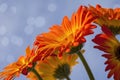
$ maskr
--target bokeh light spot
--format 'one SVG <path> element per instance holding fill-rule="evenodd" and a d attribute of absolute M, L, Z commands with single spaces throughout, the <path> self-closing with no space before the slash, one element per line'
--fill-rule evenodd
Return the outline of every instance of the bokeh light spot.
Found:
<path fill-rule="evenodd" d="M 27 24 L 30 25 L 34 25 L 35 20 L 34 17 L 29 17 L 27 20 Z"/>
<path fill-rule="evenodd" d="M 44 17 L 42 16 L 38 16 L 35 20 L 35 26 L 38 27 L 43 27 L 45 25 L 46 21 Z"/>
<path fill-rule="evenodd" d="M 6 27 L 5 26 L 1 26 L 0 29 L 0 35 L 5 35 L 7 31 Z"/>
<path fill-rule="evenodd" d="M 2 3 L 1 5 L 0 3 L 0 12 L 3 13 L 7 11 L 8 5 L 6 3 Z"/>
<path fill-rule="evenodd" d="M 13 6 L 10 8 L 13 13 L 16 14 L 17 10 L 18 9 L 14 6 Z"/>
<path fill-rule="evenodd" d="M 56 9 L 57 8 L 55 4 L 53 3 L 52 3 L 48 5 L 48 9 L 50 12 L 54 12 Z"/>
<path fill-rule="evenodd" d="M 8 46 L 9 42 L 9 38 L 8 37 L 4 37 L 1 39 L 1 43 L 4 47 Z"/>

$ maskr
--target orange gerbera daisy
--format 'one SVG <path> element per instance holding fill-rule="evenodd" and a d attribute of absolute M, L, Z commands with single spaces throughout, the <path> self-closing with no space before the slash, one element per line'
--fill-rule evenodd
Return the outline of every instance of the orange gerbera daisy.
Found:
<path fill-rule="evenodd" d="M 26 56 L 22 56 L 15 62 L 11 64 L 10 64 L 4 68 L 4 71 L 0 72 L 0 79 L 4 80 L 2 79 L 7 80 L 11 80 L 20 75 L 20 73 L 25 74 L 23 75 L 27 75 L 28 71 L 28 68 L 31 68 L 33 63 L 34 62 L 32 62 L 34 58 L 34 54 L 33 53 L 31 49 L 30 51 L 30 47 L 27 47 L 26 50 Z"/>
<path fill-rule="evenodd" d="M 88 11 L 87 7 L 80 6 L 80 8 L 76 11 L 78 12 L 73 13 L 73 14 L 70 20 L 69 20 L 67 16 L 64 17 L 61 25 L 55 25 L 51 27 L 49 32 L 45 33 L 43 33 L 37 36 L 35 41 L 34 44 L 34 45 L 38 47 L 38 53 L 39 51 L 38 55 L 43 57 L 41 58 L 43 59 L 48 56 L 52 54 L 53 53 L 59 54 L 58 53 L 61 55 L 60 53 L 67 52 L 71 50 L 69 49 L 73 46 L 77 46 L 83 43 L 84 41 L 85 43 L 85 39 L 84 36 L 94 33 L 92 32 L 94 31 L 90 30 L 96 27 L 95 25 L 91 24 L 95 19 L 95 17 L 93 17 L 90 11 Z"/>
<path fill-rule="evenodd" d="M 120 80 L 120 73 L 117 71 L 120 71 L 120 43 L 113 34 L 107 27 L 103 26 L 102 29 L 102 30 L 104 33 L 98 35 L 93 39 L 93 43 L 94 42 L 99 45 L 95 46 L 95 48 L 97 48 L 105 52 L 106 52 L 106 53 L 102 55 L 102 56 L 106 58 L 108 60 L 104 63 L 107 65 L 105 71 L 109 71 L 108 78 L 112 77 L 113 75 L 114 79 L 115 80 Z"/>
<path fill-rule="evenodd" d="M 100 26 L 107 25 L 105 26 L 109 27 L 110 30 L 115 34 L 120 34 L 120 8 L 114 8 L 116 9 L 108 8 L 104 8 L 99 5 L 96 5 L 96 8 L 92 6 L 91 5 L 89 9 L 93 14 L 93 15 L 98 17 L 95 21 L 95 23 L 99 24 Z"/>

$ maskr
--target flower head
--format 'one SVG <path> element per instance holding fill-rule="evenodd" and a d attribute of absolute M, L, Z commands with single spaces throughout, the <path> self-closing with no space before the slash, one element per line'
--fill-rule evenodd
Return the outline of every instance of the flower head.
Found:
<path fill-rule="evenodd" d="M 107 59 L 108 60 L 104 63 L 107 65 L 105 71 L 109 71 L 108 76 L 108 78 L 112 77 L 113 75 L 114 79 L 115 80 L 120 80 L 120 73 L 117 71 L 120 71 L 120 43 L 113 34 L 107 27 L 103 26 L 102 25 L 102 29 L 104 33 L 98 35 L 93 39 L 93 43 L 94 42 L 99 45 L 95 46 L 95 48 L 99 48 L 97 49 L 101 50 L 105 52 L 105 54 L 101 55 Z"/>
<path fill-rule="evenodd" d="M 33 53 L 31 49 L 30 51 L 30 47 L 27 47 L 26 50 L 26 56 L 23 56 L 19 57 L 19 59 L 15 62 L 11 64 L 10 64 L 4 68 L 4 71 L 0 72 L 0 79 L 9 80 L 11 80 L 20 75 L 20 73 L 25 74 L 23 75 L 27 75 L 28 71 L 28 68 L 31 68 L 33 63 L 32 61 L 33 61 L 34 57 L 34 53 Z"/>
<path fill-rule="evenodd" d="M 49 32 L 45 33 L 43 33 L 37 36 L 35 41 L 33 45 L 38 47 L 38 55 L 43 57 L 40 59 L 43 59 L 50 55 L 54 54 L 53 53 L 57 54 L 62 55 L 63 52 L 69 52 L 71 47 L 73 46 L 77 46 L 85 42 L 86 41 L 84 37 L 87 35 L 91 34 L 94 32 L 91 29 L 95 28 L 96 26 L 91 23 L 95 20 L 95 17 L 93 17 L 90 11 L 88 11 L 87 7 L 80 6 L 80 7 L 77 12 L 73 13 L 73 14 L 70 20 L 67 16 L 64 17 L 62 22 L 61 25 L 55 25 L 51 27 Z"/>
<path fill-rule="evenodd" d="M 63 79 L 70 75 L 71 71 L 73 66 L 79 62 L 75 61 L 79 58 L 78 57 L 76 54 L 70 54 L 72 55 L 68 54 L 64 54 L 62 57 L 54 56 L 50 56 L 46 58 L 42 61 L 38 61 L 38 62 L 35 67 L 35 68 L 39 74 L 40 74 L 43 79 L 44 80 L 50 80 Z M 37 80 L 37 78 L 34 74 L 33 72 L 30 72 L 27 77 L 31 80 Z"/>
<path fill-rule="evenodd" d="M 96 5 L 96 8 L 92 6 L 90 6 L 89 10 L 94 14 L 92 15 L 97 17 L 97 20 L 96 18 L 95 23 L 99 24 L 101 26 L 105 25 L 115 34 L 120 34 L 120 8 L 114 8 L 116 9 L 108 8 L 104 8 L 99 5 Z"/>

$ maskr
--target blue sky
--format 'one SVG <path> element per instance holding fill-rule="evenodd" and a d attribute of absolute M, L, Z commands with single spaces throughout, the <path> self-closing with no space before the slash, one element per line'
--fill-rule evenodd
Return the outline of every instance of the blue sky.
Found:
<path fill-rule="evenodd" d="M 33 46 L 32 45 L 34 40 L 37 34 L 48 31 L 48 28 L 52 26 L 54 24 L 61 24 L 62 18 L 67 15 L 67 16 L 71 17 L 72 13 L 76 11 L 80 5 L 84 5 L 88 6 L 88 4 L 95 6 L 97 4 L 99 4 L 105 7 L 111 8 L 120 7 L 120 1 L 118 0 L 0 0 L 0 72 L 3 68 L 3 67 L 12 62 L 16 61 L 19 56 L 25 54 L 25 48 L 29 45 Z M 101 32 L 99 27 L 93 31 L 95 31 L 95 33 L 94 35 L 88 36 L 86 37 L 87 41 L 84 47 L 84 48 L 86 51 L 84 55 L 94 75 L 96 80 L 108 80 L 106 77 L 107 77 L 107 72 L 104 71 L 105 65 L 104 66 L 105 59 L 100 55 L 104 53 L 103 52 L 93 48 L 94 44 L 95 43 L 91 42 L 91 39 L 93 39 L 95 35 Z M 81 61 L 78 61 L 81 63 L 79 64 L 73 68 L 73 71 L 70 77 L 71 77 L 71 80 L 89 80 Z M 16 78 L 15 80 L 28 80 L 22 75 L 21 74 L 20 78 Z M 113 80 L 112 78 L 109 80 Z"/>

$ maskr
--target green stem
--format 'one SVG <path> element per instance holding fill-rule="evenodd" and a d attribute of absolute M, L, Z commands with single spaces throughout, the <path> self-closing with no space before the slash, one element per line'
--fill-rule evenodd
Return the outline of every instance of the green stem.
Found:
<path fill-rule="evenodd" d="M 83 64 L 86 70 L 90 80 L 95 80 L 93 75 L 86 61 L 84 57 L 80 51 L 77 52 L 77 53 Z"/>
<path fill-rule="evenodd" d="M 33 68 L 31 71 L 37 76 L 38 80 L 43 80 L 37 71 Z"/>

